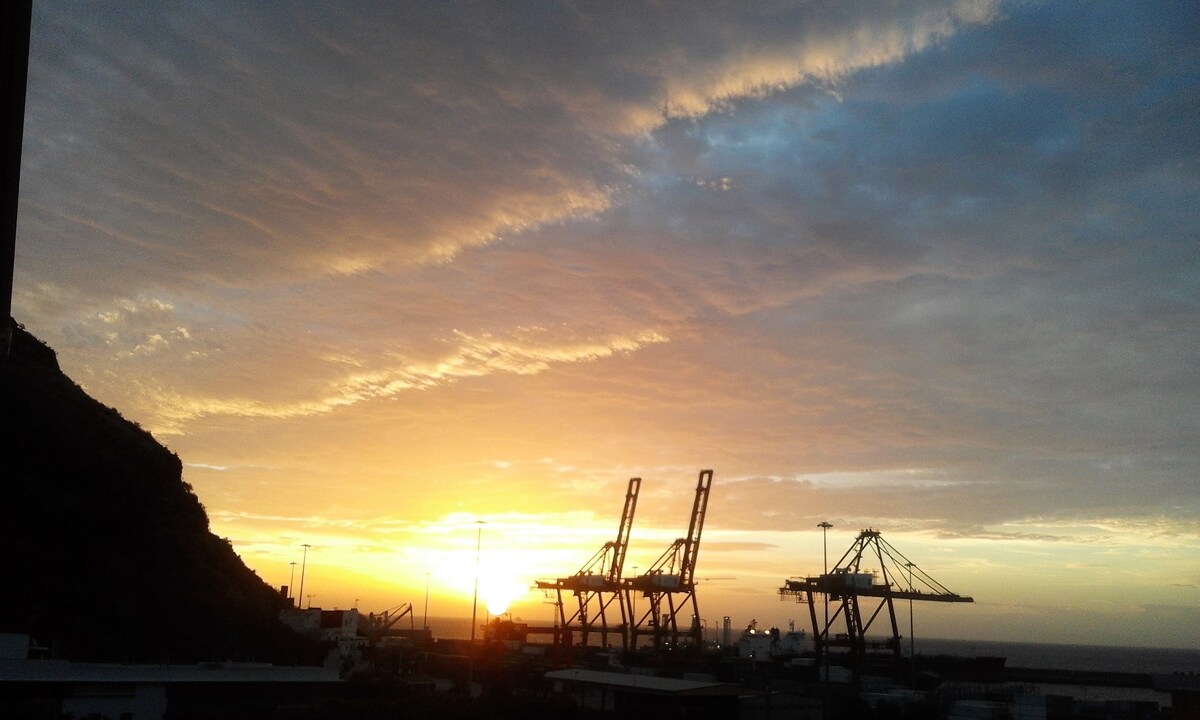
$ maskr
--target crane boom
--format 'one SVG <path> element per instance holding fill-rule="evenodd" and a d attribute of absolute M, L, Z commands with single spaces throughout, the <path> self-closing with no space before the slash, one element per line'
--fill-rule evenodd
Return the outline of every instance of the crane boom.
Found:
<path fill-rule="evenodd" d="M 693 584 L 697 557 L 704 523 L 713 474 L 713 470 L 702 470 L 699 475 L 689 527 L 684 549 L 684 555 L 680 571 L 682 583 L 689 585 Z"/>
<path fill-rule="evenodd" d="M 700 470 L 686 537 L 676 539 L 642 575 L 625 581 L 627 615 L 635 618 L 636 595 L 648 599 L 648 608 L 632 628 L 632 641 L 636 647 L 639 635 L 650 635 L 658 647 L 667 644 L 675 645 L 686 639 L 697 646 L 702 644 L 702 629 L 695 589 L 695 570 L 713 475 L 713 470 Z M 691 611 L 690 623 L 681 629 L 679 619 L 687 610 Z"/>
<path fill-rule="evenodd" d="M 537 580 L 535 588 L 554 592 L 558 627 L 569 637 L 578 632 L 581 644 L 587 645 L 590 638 L 598 634 L 602 645 L 607 645 L 609 632 L 619 633 L 624 646 L 628 647 L 628 630 L 629 622 L 623 597 L 622 573 L 642 478 L 635 477 L 629 480 L 624 505 L 616 539 L 605 543 L 574 575 L 550 581 Z M 567 592 L 574 597 L 576 608 L 569 616 L 564 596 Z M 615 603 L 620 612 L 620 623 L 610 622 L 611 608 Z"/>
<path fill-rule="evenodd" d="M 618 582 L 621 578 L 638 497 L 640 490 L 641 478 L 636 477 L 629 480 L 625 501 L 616 541 L 613 545 L 612 562 L 607 574 L 608 582 Z"/>

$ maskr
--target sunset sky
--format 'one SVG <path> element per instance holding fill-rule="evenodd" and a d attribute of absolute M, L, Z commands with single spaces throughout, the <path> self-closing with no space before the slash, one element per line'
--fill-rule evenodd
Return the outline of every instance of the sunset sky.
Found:
<path fill-rule="evenodd" d="M 616 531 L 628 478 L 644 478 L 627 566 L 647 567 L 686 527 L 698 470 L 716 472 L 698 567 L 706 623 L 804 624 L 808 610 L 776 598 L 784 578 L 820 571 L 824 520 L 833 562 L 868 525 L 972 605 L 917 607 L 916 636 L 1170 646 L 1200 646 L 1200 102 L 1200 4 L 1192 2 L 523 2 L 187 2 L 34 3 L 14 292 L 14 317 L 57 350 L 64 370 L 94 396 L 151 431 L 178 455 L 213 527 L 266 582 L 284 584 L 309 543 L 305 588 L 314 605 L 378 610 L 431 596 L 430 615 L 470 615 L 477 522 L 483 519 L 480 597 L 531 621 L 551 613 L 532 581 L 571 574 Z"/>

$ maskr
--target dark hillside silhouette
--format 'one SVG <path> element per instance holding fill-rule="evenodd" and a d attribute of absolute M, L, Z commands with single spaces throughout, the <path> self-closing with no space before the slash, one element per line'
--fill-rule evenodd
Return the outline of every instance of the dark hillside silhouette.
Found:
<path fill-rule="evenodd" d="M 52 655 L 75 660 L 107 660 L 147 662 L 249 659 L 289 663 L 318 661 L 321 649 L 287 631 L 276 619 L 286 601 L 245 566 L 226 541 L 210 533 L 205 509 L 182 478 L 180 459 L 135 424 L 90 397 L 59 370 L 55 352 L 14 323 L 11 355 L 0 363 L 0 559 L 4 579 L 0 591 L 0 632 L 27 632 Z"/>

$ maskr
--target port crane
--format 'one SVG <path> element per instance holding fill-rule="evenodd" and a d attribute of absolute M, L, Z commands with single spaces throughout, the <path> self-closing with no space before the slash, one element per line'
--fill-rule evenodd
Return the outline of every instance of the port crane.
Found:
<path fill-rule="evenodd" d="M 698 647 L 703 641 L 697 597 L 695 591 L 695 569 L 713 475 L 712 469 L 700 471 L 687 536 L 676 540 L 650 567 L 645 573 L 627 581 L 625 597 L 626 611 L 633 618 L 636 593 L 649 600 L 647 609 L 632 627 L 631 638 L 632 647 L 636 648 L 640 636 L 650 636 L 657 648 L 665 644 L 676 645 L 687 638 Z M 690 607 L 692 617 L 684 630 L 679 629 L 678 615 Z"/>
<path fill-rule="evenodd" d="M 818 657 L 836 646 L 858 658 L 875 651 L 891 652 L 898 660 L 902 654 L 901 639 L 894 606 L 896 600 L 971 603 L 973 598 L 954 594 L 918 567 L 883 538 L 879 531 L 869 528 L 862 531 L 833 569 L 821 575 L 788 579 L 779 591 L 781 597 L 795 596 L 797 602 L 808 603 L 813 630 L 814 647 Z M 885 609 L 890 626 L 891 635 L 882 641 L 869 642 L 865 635 Z M 818 618 L 814 596 L 819 594 L 834 605 L 825 622 Z M 840 621 L 844 623 L 846 632 L 830 635 L 831 628 Z M 877 572 L 868 569 L 873 565 L 879 568 Z M 864 622 L 864 610 L 870 611 Z M 869 606 L 877 601 L 874 610 Z"/>
<path fill-rule="evenodd" d="M 398 621 L 407 615 L 410 619 L 410 630 L 413 630 L 414 622 L 413 604 L 409 603 L 403 603 L 378 614 L 370 614 L 368 618 L 370 638 L 378 639 L 389 634 L 389 632 Z"/>
<path fill-rule="evenodd" d="M 630 616 L 623 598 L 623 585 L 622 572 L 642 478 L 635 477 L 629 480 L 623 509 L 616 539 L 605 543 L 574 575 L 550 581 L 536 581 L 536 588 L 556 593 L 555 611 L 561 634 L 565 634 L 568 644 L 574 643 L 573 635 L 578 633 L 580 645 L 586 646 L 590 639 L 599 635 L 601 646 L 608 646 L 610 633 L 620 635 L 622 647 L 628 649 Z M 621 618 L 618 625 L 612 608 L 614 602 Z M 574 597 L 574 603 L 565 603 L 564 596 Z M 568 617 L 569 604 L 573 609 Z"/>

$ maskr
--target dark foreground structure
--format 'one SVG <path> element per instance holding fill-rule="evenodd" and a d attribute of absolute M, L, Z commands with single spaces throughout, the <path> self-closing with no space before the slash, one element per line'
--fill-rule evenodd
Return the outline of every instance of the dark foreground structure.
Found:
<path fill-rule="evenodd" d="M 506 641 L 429 641 L 369 644 L 322 667 L 291 667 L 252 663 L 216 662 L 181 665 L 75 663 L 42 659 L 0 658 L 0 717 L 34 718 L 88 717 L 139 720 L 241 718 L 391 718 L 540 718 L 630 718 L 727 720 L 853 718 L 1005 718 L 1037 720 L 1164 720 L 1200 717 L 1200 675 L 1162 676 L 1009 669 L 996 659 L 918 658 L 916 689 L 903 680 L 915 669 L 906 666 L 851 669 L 835 665 L 827 682 L 810 656 L 742 657 L 738 648 L 681 649 L 677 652 L 590 649 L 576 653 L 572 667 L 556 668 L 549 647 Z M 1111 695 L 1106 699 L 1078 697 L 1087 687 L 1158 692 L 1166 702 Z M 0 646 L 13 648 L 12 636 L 0 636 Z"/>

